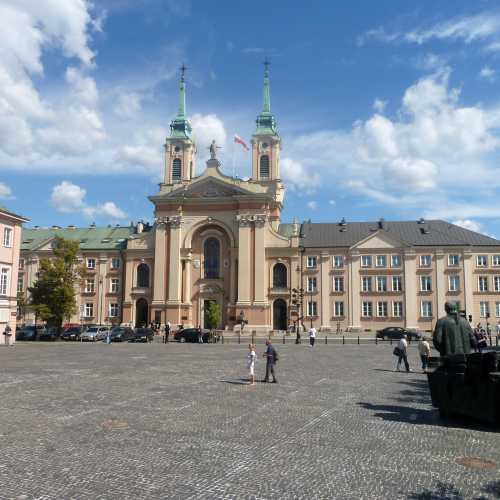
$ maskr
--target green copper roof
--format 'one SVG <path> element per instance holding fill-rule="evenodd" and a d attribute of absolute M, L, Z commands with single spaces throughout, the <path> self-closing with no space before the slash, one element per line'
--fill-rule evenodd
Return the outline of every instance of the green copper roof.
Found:
<path fill-rule="evenodd" d="M 262 112 L 258 116 L 256 120 L 257 127 L 256 134 L 267 134 L 278 135 L 276 121 L 274 116 L 271 112 L 270 99 L 270 89 L 269 68 L 269 64 L 266 60 L 265 65 L 263 93 L 263 105 Z"/>
<path fill-rule="evenodd" d="M 56 236 L 71 240 L 79 240 L 81 250 L 120 250 L 126 248 L 126 239 L 135 232 L 135 228 L 130 226 L 114 226 L 114 227 L 58 228 L 54 227 L 50 228 L 43 228 L 31 229 L 23 228 L 22 233 L 22 243 L 21 250 L 28 251 L 32 251 L 38 249 L 51 240 Z"/>
<path fill-rule="evenodd" d="M 192 131 L 191 125 L 190 124 L 186 117 L 186 103 L 185 80 L 185 69 L 184 64 L 181 69 L 181 75 L 179 95 L 179 99 L 178 112 L 176 118 L 171 122 L 170 127 L 171 132 L 170 137 L 173 138 L 189 138 Z"/>

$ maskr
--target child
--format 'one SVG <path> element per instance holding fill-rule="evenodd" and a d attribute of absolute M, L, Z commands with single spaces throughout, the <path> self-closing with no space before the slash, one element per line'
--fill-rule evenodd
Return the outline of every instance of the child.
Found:
<path fill-rule="evenodd" d="M 255 385 L 255 379 L 254 372 L 256 356 L 255 350 L 255 346 L 251 344 L 248 345 L 249 351 L 247 355 L 247 367 L 249 371 L 249 381 L 250 385 Z"/>

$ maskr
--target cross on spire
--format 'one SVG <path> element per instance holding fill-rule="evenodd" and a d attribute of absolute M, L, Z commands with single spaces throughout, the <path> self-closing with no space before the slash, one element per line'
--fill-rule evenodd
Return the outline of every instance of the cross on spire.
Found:
<path fill-rule="evenodd" d="M 184 63 L 183 63 L 180 69 L 181 71 L 181 79 L 183 82 L 185 77 L 185 73 L 187 69 L 187 68 Z"/>
<path fill-rule="evenodd" d="M 271 63 L 270 62 L 267 57 L 266 57 L 263 63 L 265 68 L 265 72 L 268 72 L 269 71 L 269 67 Z"/>

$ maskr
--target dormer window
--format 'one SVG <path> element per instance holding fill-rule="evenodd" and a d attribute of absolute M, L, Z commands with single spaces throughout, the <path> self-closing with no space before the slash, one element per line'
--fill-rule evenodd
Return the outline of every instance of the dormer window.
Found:
<path fill-rule="evenodd" d="M 177 158 L 175 158 L 172 163 L 172 179 L 175 183 L 175 181 L 180 181 L 181 179 L 182 166 L 181 159 Z"/>
<path fill-rule="evenodd" d="M 269 156 L 267 155 L 262 155 L 260 158 L 260 177 L 263 178 L 269 178 Z"/>

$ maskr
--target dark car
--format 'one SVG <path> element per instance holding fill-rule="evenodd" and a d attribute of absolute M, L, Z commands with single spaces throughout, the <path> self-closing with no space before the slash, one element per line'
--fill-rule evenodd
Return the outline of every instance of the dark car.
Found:
<path fill-rule="evenodd" d="M 184 328 L 186 329 L 181 329 L 177 331 L 174 335 L 174 340 L 180 342 L 190 342 L 199 343 L 199 330 L 196 328 Z M 202 338 L 204 343 L 208 342 L 209 335 L 209 331 L 202 331 Z"/>
<path fill-rule="evenodd" d="M 62 333 L 61 338 L 62 340 L 69 341 L 75 341 L 80 340 L 80 337 L 83 331 L 83 329 L 80 325 L 76 327 L 72 327 L 68 328 Z"/>
<path fill-rule="evenodd" d="M 397 340 L 401 339 L 404 334 L 408 339 L 417 340 L 421 338 L 421 333 L 416 331 L 410 330 L 405 329 L 400 327 L 387 327 L 383 329 L 376 332 L 376 338 L 383 339 L 388 339 Z"/>
<path fill-rule="evenodd" d="M 22 328 L 16 332 L 16 340 L 21 341 L 34 341 L 38 340 L 40 335 L 44 334 L 45 330 L 45 327 L 41 325 L 27 325 Z"/>
<path fill-rule="evenodd" d="M 128 341 L 135 338 L 134 332 L 132 328 L 128 327 L 114 327 L 110 333 L 110 338 L 111 342 L 117 342 Z"/>
<path fill-rule="evenodd" d="M 46 329 L 45 329 L 39 333 L 39 340 L 44 341 L 54 341 L 60 338 L 60 333 L 58 328 L 56 327 L 50 327 Z"/>
<path fill-rule="evenodd" d="M 129 342 L 152 342 L 154 337 L 154 333 L 152 329 L 148 328 L 141 327 L 139 328 L 135 328 L 134 333 L 134 337 L 129 340 Z"/>

